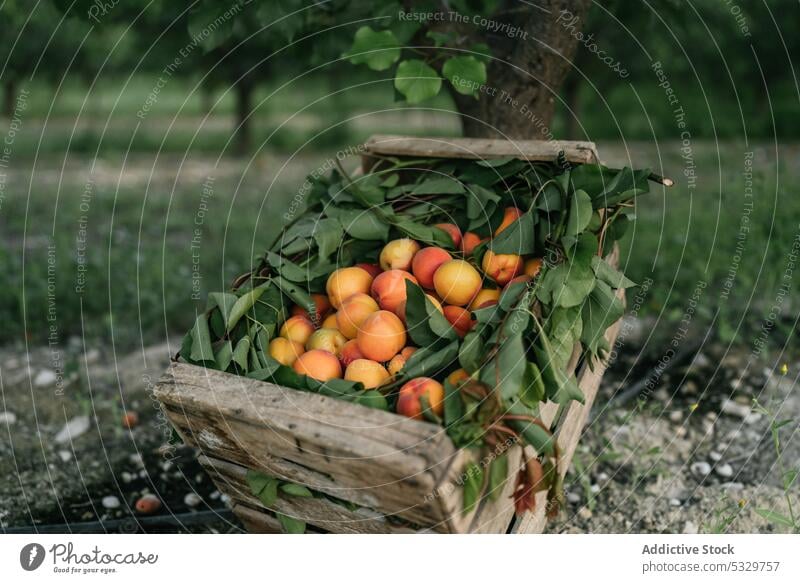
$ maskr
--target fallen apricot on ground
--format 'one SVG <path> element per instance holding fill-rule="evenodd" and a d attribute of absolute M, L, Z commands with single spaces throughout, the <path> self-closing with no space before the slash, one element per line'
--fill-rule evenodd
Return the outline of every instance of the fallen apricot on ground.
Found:
<path fill-rule="evenodd" d="M 495 238 L 498 235 L 521 216 L 523 214 L 520 210 L 515 207 L 506 207 L 504 210 L 504 215 L 501 224 L 497 228 L 494 233 Z"/>
<path fill-rule="evenodd" d="M 479 244 L 485 240 L 478 235 L 472 232 L 468 232 L 464 234 L 462 239 L 461 248 L 462 252 L 466 255 L 470 255 L 473 251 Z"/>
<path fill-rule="evenodd" d="M 341 378 L 342 374 L 341 367 L 338 358 L 329 352 L 324 350 L 315 349 L 304 353 L 293 363 L 293 368 L 297 373 L 309 376 L 321 382 L 337 378 Z"/>
<path fill-rule="evenodd" d="M 338 356 L 347 339 L 337 330 L 327 328 L 318 330 L 313 333 L 307 342 L 305 348 L 310 351 L 315 350 L 322 350 Z"/>
<path fill-rule="evenodd" d="M 468 308 L 473 311 L 491 305 L 496 304 L 499 299 L 501 293 L 499 289 L 490 289 L 486 288 L 479 291 L 472 300 Z"/>
<path fill-rule="evenodd" d="M 481 288 L 481 277 L 477 270 L 467 261 L 457 259 L 453 259 L 441 265 L 434 274 L 434 285 L 437 293 L 445 303 L 462 306 L 467 304 Z"/>
<path fill-rule="evenodd" d="M 444 307 L 443 312 L 445 316 L 455 330 L 459 337 L 463 338 L 466 334 L 476 324 L 471 320 L 471 316 L 469 311 L 459 306 L 448 305 Z"/>
<path fill-rule="evenodd" d="M 353 339 L 347 341 L 340 350 L 339 358 L 343 366 L 347 367 L 353 361 L 364 358 L 363 354 L 358 347 L 357 340 Z"/>
<path fill-rule="evenodd" d="M 423 417 L 423 406 L 421 398 L 426 397 L 430 410 L 437 415 L 441 416 L 443 410 L 444 390 L 442 384 L 428 377 L 420 377 L 409 381 L 402 386 L 399 392 L 397 404 L 397 412 L 402 415 L 415 419 L 419 419 Z"/>
<path fill-rule="evenodd" d="M 348 365 L 344 376 L 345 380 L 362 383 L 365 389 L 373 389 L 380 386 L 390 379 L 389 373 L 384 366 L 379 363 L 372 360 L 364 359 L 357 359 Z"/>
<path fill-rule="evenodd" d="M 523 260 L 519 255 L 507 254 L 496 254 L 491 251 L 487 250 L 483 257 L 482 264 L 483 271 L 499 285 L 503 286 L 519 274 L 523 270 L 524 266 Z"/>
<path fill-rule="evenodd" d="M 369 315 L 379 310 L 377 302 L 370 296 L 364 293 L 359 293 L 351 295 L 348 299 L 346 299 L 337 313 L 337 328 L 346 338 L 351 339 L 356 338 L 359 328 Z"/>
<path fill-rule="evenodd" d="M 427 247 L 420 250 L 414 257 L 412 261 L 412 272 L 421 286 L 427 289 L 434 289 L 433 276 L 437 269 L 443 264 L 452 259 L 450 255 L 446 250 L 436 247 Z"/>
<path fill-rule="evenodd" d="M 268 348 L 269 355 L 282 364 L 286 366 L 292 366 L 298 357 L 305 352 L 303 345 L 298 342 L 292 341 L 282 337 L 278 337 L 270 341 Z"/>
<path fill-rule="evenodd" d="M 145 494 L 135 502 L 135 510 L 141 514 L 150 515 L 155 513 L 161 508 L 162 504 L 159 498 L 152 494 Z"/>
<path fill-rule="evenodd" d="M 524 273 L 533 279 L 537 276 L 541 268 L 542 264 L 542 258 L 532 258 L 525 261 L 524 268 Z"/>
<path fill-rule="evenodd" d="M 332 305 L 338 310 L 345 299 L 356 293 L 369 293 L 373 278 L 367 271 L 359 267 L 349 267 L 338 269 L 331 273 L 327 281 L 326 288 L 327 294 Z"/>
<path fill-rule="evenodd" d="M 449 234 L 453 242 L 455 249 L 459 249 L 461 245 L 462 239 L 462 234 L 460 228 L 456 225 L 452 223 L 439 223 L 434 225 L 436 227 L 443 230 Z"/>
<path fill-rule="evenodd" d="M 135 411 L 126 411 L 122 417 L 122 426 L 127 429 L 132 429 L 138 425 L 139 419 L 138 413 Z"/>
<path fill-rule="evenodd" d="M 399 270 L 390 270 L 383 273 L 376 277 L 372 284 L 371 289 L 372 296 L 376 299 L 381 309 L 393 312 L 396 312 L 401 303 L 406 300 L 406 280 L 410 280 L 414 283 L 418 283 L 416 278 L 411 274 L 405 271 Z"/>
<path fill-rule="evenodd" d="M 380 254 L 379 259 L 379 265 L 385 271 L 397 269 L 406 270 L 410 270 L 414 255 L 420 250 L 420 244 L 409 238 L 403 238 L 391 241 L 385 245 Z"/>
<path fill-rule="evenodd" d="M 297 342 L 304 345 L 315 330 L 314 326 L 311 322 L 304 314 L 300 316 L 292 316 L 285 321 L 279 332 L 280 336 L 289 340 Z"/>
<path fill-rule="evenodd" d="M 406 332 L 402 322 L 394 313 L 385 310 L 381 310 L 370 315 L 363 323 L 357 335 L 358 348 L 366 358 L 381 362 L 388 361 L 398 353 L 406 344 Z"/>

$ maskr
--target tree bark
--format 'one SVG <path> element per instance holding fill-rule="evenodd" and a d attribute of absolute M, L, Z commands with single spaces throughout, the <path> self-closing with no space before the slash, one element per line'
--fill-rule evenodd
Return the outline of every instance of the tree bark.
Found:
<path fill-rule="evenodd" d="M 581 127 L 580 122 L 581 117 L 580 106 L 580 86 L 581 77 L 574 72 L 568 74 L 564 83 L 563 93 L 565 105 L 563 109 L 564 113 L 566 132 L 566 137 L 571 140 L 579 140 Z"/>
<path fill-rule="evenodd" d="M 3 115 L 8 118 L 12 118 L 15 109 L 16 93 L 16 82 L 13 80 L 7 80 L 4 85 L 3 106 Z"/>
<path fill-rule="evenodd" d="M 236 85 L 236 133 L 235 150 L 238 155 L 246 155 L 251 149 L 252 144 L 251 131 L 251 124 L 252 96 L 254 88 L 254 83 L 250 76 L 244 76 Z"/>
<path fill-rule="evenodd" d="M 522 139 L 548 139 L 552 137 L 551 126 L 559 89 L 569 71 L 578 43 L 577 33 L 584 25 L 590 5 L 590 0 L 537 0 L 536 5 L 511 2 L 497 15 L 497 20 L 516 27 L 525 32 L 523 36 L 484 32 L 468 34 L 469 42 L 464 48 L 477 42 L 486 42 L 491 49 L 492 59 L 487 68 L 487 81 L 477 100 L 472 96 L 453 93 L 462 120 L 463 134 L 470 137 L 502 137 Z M 457 26 L 459 34 L 467 32 L 467 26 Z M 474 31 L 477 25 L 468 25 Z"/>

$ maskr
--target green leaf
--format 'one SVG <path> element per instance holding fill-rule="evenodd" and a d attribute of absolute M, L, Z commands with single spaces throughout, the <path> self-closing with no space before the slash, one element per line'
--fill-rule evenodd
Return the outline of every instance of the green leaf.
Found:
<path fill-rule="evenodd" d="M 233 307 L 239 298 L 236 294 L 227 292 L 213 292 L 208 294 L 207 309 L 210 310 L 217 306 L 218 308 L 223 320 L 224 327 L 227 331 L 227 324 Z"/>
<path fill-rule="evenodd" d="M 508 465 L 508 459 L 507 455 L 503 454 L 492 460 L 489 469 L 488 495 L 490 499 L 494 501 L 498 499 L 503 492 L 503 488 L 509 476 Z"/>
<path fill-rule="evenodd" d="M 231 332 L 244 314 L 253 307 L 254 304 L 264 291 L 268 284 L 262 284 L 246 293 L 237 299 L 231 310 L 226 327 L 228 332 Z"/>
<path fill-rule="evenodd" d="M 427 65 L 424 61 L 416 59 L 402 61 L 398 66 L 394 82 L 395 88 L 405 97 L 409 104 L 416 104 L 436 96 L 441 88 L 441 79 L 433 68 Z"/>
<path fill-rule="evenodd" d="M 410 194 L 415 195 L 438 194 L 458 194 L 466 192 L 464 186 L 460 181 L 450 177 L 438 177 L 434 178 L 428 178 L 417 184 L 410 190 Z"/>
<path fill-rule="evenodd" d="M 607 329 L 624 314 L 624 305 L 607 283 L 598 280 L 582 310 L 583 329 L 581 335 L 581 339 L 586 348 L 594 355 L 598 354 L 601 349 L 605 350 L 609 349 L 604 336 Z"/>
<path fill-rule="evenodd" d="M 388 223 L 384 222 L 374 211 L 366 209 L 340 209 L 329 205 L 325 212 L 327 216 L 336 218 L 340 221 L 345 232 L 355 239 L 372 241 L 373 240 L 385 241 L 388 237 L 390 227 Z"/>
<path fill-rule="evenodd" d="M 252 494 L 259 498 L 259 499 L 265 507 L 270 508 L 278 498 L 278 492 L 279 480 L 261 473 L 248 469 L 246 476 L 246 480 L 250 488 Z"/>
<path fill-rule="evenodd" d="M 527 366 L 525 347 L 520 332 L 508 338 L 503 339 L 495 356 L 481 368 L 480 377 L 482 382 L 499 390 L 503 399 L 509 401 L 517 397 L 522 387 L 524 377 Z"/>
<path fill-rule="evenodd" d="M 490 246 L 491 250 L 495 253 L 502 254 L 513 254 L 520 255 L 531 254 L 536 251 L 535 220 L 535 213 L 530 211 L 521 215 L 520 218 L 513 222 L 491 241 Z"/>
<path fill-rule="evenodd" d="M 464 405 L 461 396 L 460 390 L 452 384 L 449 380 L 445 380 L 444 385 L 444 391 L 445 395 L 443 409 L 444 422 L 446 426 L 452 425 L 462 419 L 464 415 Z"/>
<path fill-rule="evenodd" d="M 449 234 L 441 229 L 434 226 L 421 224 L 411 220 L 400 220 L 393 221 L 394 226 L 408 236 L 415 240 L 431 245 L 453 249 L 453 242 Z"/>
<path fill-rule="evenodd" d="M 357 394 L 352 398 L 352 402 L 368 407 L 381 410 L 388 411 L 389 407 L 386 397 L 377 390 L 366 390 Z"/>
<path fill-rule="evenodd" d="M 191 332 L 192 340 L 192 345 L 190 357 L 194 362 L 209 361 L 214 361 L 214 355 L 211 344 L 207 315 L 205 313 L 198 315 Z"/>
<path fill-rule="evenodd" d="M 756 508 L 755 511 L 758 514 L 763 518 L 771 522 L 792 528 L 795 526 L 790 518 L 784 515 L 774 511 L 768 509 L 760 508 Z"/>
<path fill-rule="evenodd" d="M 409 379 L 424 376 L 433 376 L 438 372 L 450 366 L 456 359 L 458 355 L 459 345 L 458 341 L 447 342 L 439 339 L 436 343 L 422 347 L 413 353 L 404 366 L 401 372 L 404 377 Z"/>
<path fill-rule="evenodd" d="M 534 346 L 534 352 L 546 390 L 547 398 L 561 405 L 565 405 L 572 400 L 583 402 L 584 397 L 573 376 L 568 377 L 565 372 L 554 359 L 549 344 L 544 337 L 540 336 L 543 346 Z"/>
<path fill-rule="evenodd" d="M 232 360 L 239 366 L 241 370 L 245 372 L 249 370 L 248 361 L 249 352 L 251 344 L 250 338 L 247 336 L 243 336 L 237 344 L 232 354 Z"/>
<path fill-rule="evenodd" d="M 224 372 L 229 366 L 232 359 L 233 351 L 232 344 L 230 340 L 224 342 L 215 355 L 215 359 L 218 369 Z"/>
<path fill-rule="evenodd" d="M 380 71 L 388 69 L 400 58 L 401 51 L 400 44 L 394 33 L 390 30 L 376 31 L 367 26 L 363 26 L 355 32 L 353 44 L 346 54 L 352 64 L 366 64 L 371 70 Z"/>
<path fill-rule="evenodd" d="M 288 495 L 298 497 L 305 497 L 309 498 L 314 497 L 312 493 L 309 489 L 304 486 L 290 482 L 286 482 L 280 485 L 280 490 Z"/>
<path fill-rule="evenodd" d="M 472 56 L 456 56 L 446 60 L 442 68 L 442 74 L 452 85 L 457 93 L 467 95 L 477 95 L 479 87 L 486 82 L 487 76 L 485 64 Z"/>
<path fill-rule="evenodd" d="M 638 285 L 630 280 L 622 273 L 613 268 L 608 262 L 596 255 L 592 257 L 592 269 L 599 280 L 606 283 L 612 288 L 617 289 L 622 288 L 626 289 Z"/>
<path fill-rule="evenodd" d="M 564 263 L 544 272 L 541 283 L 537 292 L 537 296 L 543 303 L 563 307 L 572 307 L 580 304 L 584 301 L 595 285 L 596 279 L 591 269 L 568 263 Z"/>
<path fill-rule="evenodd" d="M 522 389 L 519 394 L 520 400 L 527 406 L 531 408 L 537 407 L 539 403 L 545 400 L 546 390 L 540 371 L 537 365 L 532 362 L 528 362 L 523 381 Z"/>
<path fill-rule="evenodd" d="M 577 190 L 571 195 L 569 213 L 566 228 L 566 235 L 577 236 L 585 230 L 589 224 L 593 212 L 592 201 L 588 193 L 582 190 Z"/>
<path fill-rule="evenodd" d="M 326 259 L 338 250 L 341 244 L 344 232 L 343 228 L 340 221 L 336 219 L 321 219 L 318 223 L 317 228 L 313 234 L 314 239 L 317 245 L 317 251 L 320 259 Z"/>
<path fill-rule="evenodd" d="M 472 462 L 464 469 L 463 498 L 463 510 L 464 514 L 469 513 L 474 508 L 478 501 L 480 496 L 483 484 L 483 471 L 479 465 Z"/>
<path fill-rule="evenodd" d="M 466 334 L 460 347 L 458 357 L 459 363 L 470 375 L 480 368 L 481 361 L 484 355 L 484 345 L 482 337 L 478 332 L 473 330 Z"/>
<path fill-rule="evenodd" d="M 276 515 L 283 529 L 286 534 L 304 534 L 306 529 L 306 523 L 298 519 L 276 512 Z"/>

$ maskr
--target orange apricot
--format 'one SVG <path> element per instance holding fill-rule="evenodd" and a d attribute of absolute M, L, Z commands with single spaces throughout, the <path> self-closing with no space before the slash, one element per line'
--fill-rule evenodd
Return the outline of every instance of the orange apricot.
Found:
<path fill-rule="evenodd" d="M 306 344 L 306 350 L 323 350 L 338 356 L 347 339 L 337 330 L 325 328 L 313 333 Z"/>
<path fill-rule="evenodd" d="M 463 338 L 466 334 L 476 324 L 471 320 L 471 316 L 469 311 L 461 307 L 448 305 L 444 307 L 443 312 L 445 316 L 455 330 L 459 337 Z"/>
<path fill-rule="evenodd" d="M 352 294 L 342 305 L 340 309 L 337 313 L 337 328 L 347 339 L 353 339 L 357 336 L 358 329 L 367 317 L 380 309 L 376 301 L 369 295 L 362 293 Z"/>
<path fill-rule="evenodd" d="M 353 339 L 346 342 L 341 349 L 339 356 L 341 363 L 346 367 L 353 361 L 365 358 L 358 347 L 357 340 Z"/>
<path fill-rule="evenodd" d="M 325 350 L 313 349 L 299 356 L 297 360 L 293 363 L 293 368 L 297 373 L 309 376 L 321 382 L 342 377 L 341 366 L 337 357 Z"/>
<path fill-rule="evenodd" d="M 373 389 L 380 386 L 390 379 L 389 373 L 384 366 L 379 363 L 372 360 L 364 359 L 357 359 L 348 365 L 344 376 L 345 380 L 363 383 L 365 389 Z"/>
<path fill-rule="evenodd" d="M 402 322 L 394 313 L 384 310 L 380 310 L 370 315 L 364 322 L 358 332 L 357 338 L 358 348 L 366 358 L 381 362 L 388 361 L 405 347 L 406 340 L 406 332 Z"/>
<path fill-rule="evenodd" d="M 498 235 L 515 221 L 524 213 L 515 207 L 505 207 L 503 218 L 501 224 L 497 228 L 494 233 L 495 238 Z"/>
<path fill-rule="evenodd" d="M 415 419 L 419 419 L 423 417 L 423 405 L 421 399 L 424 395 L 432 412 L 440 416 L 443 412 L 444 390 L 442 384 L 430 378 L 424 377 L 419 377 L 409 381 L 402 386 L 399 392 L 397 404 L 397 412 L 402 415 Z"/>
<path fill-rule="evenodd" d="M 282 337 L 278 337 L 270 341 L 268 348 L 269 355 L 282 364 L 286 366 L 292 366 L 298 357 L 305 352 L 303 345 L 298 342 Z"/>
<path fill-rule="evenodd" d="M 327 294 L 332 305 L 338 309 L 346 298 L 356 293 L 369 293 L 373 277 L 365 270 L 358 267 L 347 267 L 338 269 L 331 273 L 327 281 L 326 288 Z"/>
<path fill-rule="evenodd" d="M 354 266 L 365 270 L 374 278 L 378 276 L 383 271 L 379 265 L 375 263 L 358 263 Z"/>
<path fill-rule="evenodd" d="M 447 380 L 449 382 L 455 387 L 458 387 L 462 383 L 470 378 L 470 376 L 463 368 L 459 368 L 448 375 Z"/>
<path fill-rule="evenodd" d="M 441 265 L 434 274 L 434 285 L 437 293 L 445 303 L 462 306 L 467 304 L 481 288 L 481 277 L 477 270 L 467 261 L 457 259 L 453 259 Z"/>
<path fill-rule="evenodd" d="M 323 321 L 320 328 L 325 329 L 338 329 L 337 320 L 337 312 L 334 312 L 326 317 Z"/>
<path fill-rule="evenodd" d="M 524 268 L 524 273 L 533 279 L 537 276 L 542 266 L 542 258 L 532 258 L 525 261 Z"/>
<path fill-rule="evenodd" d="M 377 301 L 381 309 L 394 312 L 398 309 L 399 305 L 406 300 L 406 279 L 410 280 L 414 283 L 418 283 L 416 278 L 408 272 L 400 270 L 389 270 L 376 277 L 372 284 L 371 291 L 372 295 Z"/>
<path fill-rule="evenodd" d="M 487 250 L 483 257 L 482 264 L 482 270 L 498 284 L 502 286 L 506 284 L 512 279 L 522 272 L 524 266 L 522 258 L 518 255 L 510 254 L 495 254 L 494 252 Z"/>
<path fill-rule="evenodd" d="M 323 294 L 313 293 L 311 296 L 314 302 L 314 308 L 312 313 L 307 312 L 304 308 L 298 305 L 294 305 L 291 310 L 291 314 L 294 316 L 303 316 L 308 318 L 316 325 L 323 321 L 330 311 L 331 309 L 331 304 L 327 297 Z"/>
<path fill-rule="evenodd" d="M 472 300 L 469 306 L 469 310 L 474 310 L 489 306 L 497 303 L 501 293 L 499 289 L 490 289 L 481 289 Z"/>
<path fill-rule="evenodd" d="M 446 250 L 436 247 L 427 247 L 417 252 L 412 261 L 412 272 L 421 286 L 427 289 L 434 289 L 433 276 L 437 269 L 452 258 Z"/>
<path fill-rule="evenodd" d="M 440 223 L 433 226 L 443 230 L 448 233 L 453 241 L 454 247 L 455 249 L 459 249 L 461 245 L 462 239 L 462 234 L 460 228 L 456 225 L 452 223 Z"/>
<path fill-rule="evenodd" d="M 486 240 L 485 238 L 482 238 L 478 235 L 472 232 L 468 232 L 464 234 L 461 245 L 462 252 L 466 255 L 470 255 L 479 244 Z"/>
<path fill-rule="evenodd" d="M 300 316 L 292 316 L 285 321 L 279 332 L 280 336 L 289 340 L 297 342 L 304 345 L 315 330 L 314 326 L 311 322 L 304 314 Z"/>
<path fill-rule="evenodd" d="M 412 260 L 414 256 L 420 249 L 420 244 L 409 238 L 404 238 L 391 241 L 385 245 L 380 254 L 379 259 L 379 264 L 384 271 L 399 269 L 407 271 L 411 269 Z"/>

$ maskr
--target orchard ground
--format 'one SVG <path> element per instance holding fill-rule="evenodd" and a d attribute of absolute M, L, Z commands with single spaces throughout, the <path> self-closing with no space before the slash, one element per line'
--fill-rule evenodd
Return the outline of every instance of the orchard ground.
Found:
<path fill-rule="evenodd" d="M 342 128 L 316 135 L 331 124 L 326 112 L 303 113 L 279 128 L 291 115 L 277 108 L 266 115 L 259 134 L 280 128 L 251 160 L 216 155 L 229 136 L 230 119 L 223 113 L 204 123 L 198 115 L 166 116 L 168 103 L 151 113 L 139 130 L 119 120 L 107 128 L 96 115 L 74 127 L 70 115 L 23 118 L 0 189 L 0 382 L 3 400 L 0 422 L 0 526 L 73 522 L 131 515 L 128 507 L 145 490 L 162 494 L 170 512 L 225 506 L 188 451 L 178 449 L 173 461 L 164 454 L 170 437 L 147 392 L 204 302 L 206 292 L 226 287 L 272 239 L 308 172 L 324 167 L 336 151 L 375 133 L 455 134 L 457 123 L 448 113 L 394 111 L 354 119 Z M 637 222 L 622 244 L 625 273 L 644 285 L 628 294 L 630 331 L 619 346 L 620 354 L 601 391 L 598 417 L 589 427 L 568 482 L 569 508 L 550 529 L 573 531 L 765 531 L 786 529 L 761 517 L 754 509 L 782 505 L 781 482 L 769 444 L 768 416 L 735 415 L 755 396 L 780 418 L 796 420 L 782 430 L 787 465 L 796 467 L 800 458 L 797 430 L 800 402 L 794 382 L 800 368 L 795 331 L 800 270 L 797 266 L 797 238 L 800 234 L 799 147 L 794 145 L 664 141 L 598 142 L 603 161 L 611 165 L 649 165 L 678 183 L 672 190 L 657 188 L 636 203 Z M 704 339 L 701 360 L 658 377 L 639 406 L 603 407 L 610 396 L 695 339 Z M 140 424 L 130 432 L 119 421 L 127 408 L 139 412 Z M 220 521 L 206 528 L 236 530 L 238 525 Z M 114 495 L 121 505 L 106 509 L 101 499 Z M 58 436 L 67 424 L 73 432 L 73 443 Z M 62 154 L 72 138 L 72 154 Z"/>

